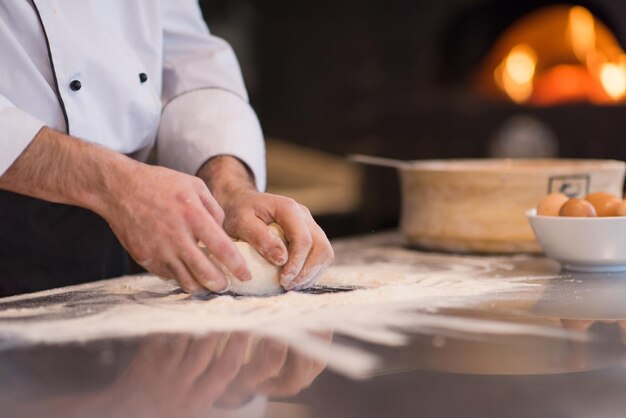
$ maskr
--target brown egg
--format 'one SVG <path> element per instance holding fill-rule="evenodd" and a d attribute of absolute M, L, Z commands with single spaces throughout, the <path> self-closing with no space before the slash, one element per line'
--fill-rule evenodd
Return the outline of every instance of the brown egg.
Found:
<path fill-rule="evenodd" d="M 596 212 L 592 204 L 584 199 L 578 198 L 573 198 L 565 202 L 561 208 L 559 212 L 559 216 L 572 217 L 597 217 Z"/>
<path fill-rule="evenodd" d="M 537 208 L 537 215 L 548 216 L 559 216 L 559 211 L 563 204 L 568 200 L 567 196 L 561 193 L 551 193 L 544 197 L 538 205 Z"/>
<path fill-rule="evenodd" d="M 623 200 L 612 194 L 605 192 L 596 192 L 586 196 L 585 199 L 593 205 L 596 212 L 597 216 L 603 217 L 608 216 L 616 216 L 617 207 Z"/>
<path fill-rule="evenodd" d="M 616 216 L 626 216 L 626 200 L 623 201 L 622 200 L 618 206 L 617 205 L 616 212 Z"/>

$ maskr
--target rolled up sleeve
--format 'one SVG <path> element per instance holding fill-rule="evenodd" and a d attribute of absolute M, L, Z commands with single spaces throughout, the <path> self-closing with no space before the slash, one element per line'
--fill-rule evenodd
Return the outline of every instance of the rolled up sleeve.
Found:
<path fill-rule="evenodd" d="M 0 176 L 5 173 L 31 142 L 38 132 L 44 125 L 44 123 L 28 113 L 17 108 L 9 101 L 4 97 L 0 95 Z"/>
<path fill-rule="evenodd" d="M 164 38 L 163 109 L 157 141 L 157 157 L 160 163 L 171 168 L 191 174 L 196 174 L 202 164 L 212 157 L 220 155 L 231 155 L 245 163 L 253 172 L 258 190 L 264 190 L 266 185 L 265 152 L 262 132 L 257 116 L 250 106 L 238 63 L 232 48 L 224 41 L 211 35 L 203 20 L 196 0 L 163 0 Z"/>

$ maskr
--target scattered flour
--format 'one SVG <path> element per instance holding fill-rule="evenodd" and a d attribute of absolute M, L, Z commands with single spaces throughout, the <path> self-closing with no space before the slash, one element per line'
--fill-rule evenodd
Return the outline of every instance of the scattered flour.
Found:
<path fill-rule="evenodd" d="M 336 344 L 328 346 L 313 336 L 316 332 L 327 331 L 364 342 L 390 346 L 404 345 L 410 332 L 464 333 L 527 333 L 554 336 L 556 330 L 530 325 L 464 318 L 433 314 L 442 308 L 470 307 L 502 298 L 536 299 L 542 287 L 532 282 L 542 278 L 537 276 L 525 277 L 512 274 L 514 258 L 463 257 L 421 253 L 397 248 L 375 247 L 352 251 L 348 247 L 339 252 L 337 264 L 329 269 L 321 280 L 319 289 L 356 289 L 321 294 L 294 292 L 268 297 L 211 296 L 208 300 L 200 300 L 180 292 L 175 284 L 150 275 L 132 276 L 33 294 L 0 299 L 0 348 L 32 343 L 62 343 L 97 339 L 142 336 L 153 333 L 189 333 L 228 332 L 243 331 L 280 340 L 312 356 L 323 356 L 329 367 L 355 378 L 369 373 L 376 367 L 376 358 L 351 346 Z"/>

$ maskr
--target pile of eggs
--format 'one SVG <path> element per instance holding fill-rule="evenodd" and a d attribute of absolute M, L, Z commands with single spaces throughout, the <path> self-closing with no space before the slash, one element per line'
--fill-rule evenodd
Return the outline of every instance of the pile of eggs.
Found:
<path fill-rule="evenodd" d="M 626 200 L 607 192 L 596 192 L 588 195 L 584 198 L 570 198 L 561 193 L 553 193 L 546 196 L 537 206 L 537 215 L 550 216 L 579 217 L 598 217 L 621 216 L 626 216 Z"/>

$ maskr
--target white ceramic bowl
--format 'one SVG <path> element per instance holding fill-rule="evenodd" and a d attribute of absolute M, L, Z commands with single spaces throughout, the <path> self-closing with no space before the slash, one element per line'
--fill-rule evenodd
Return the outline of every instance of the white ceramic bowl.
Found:
<path fill-rule="evenodd" d="M 594 218 L 574 217 L 538 216 L 535 209 L 531 209 L 526 213 L 536 237 L 547 257 L 551 258 L 559 262 L 564 269 L 587 272 L 607 272 L 626 271 L 626 217 L 600 217 Z"/>

